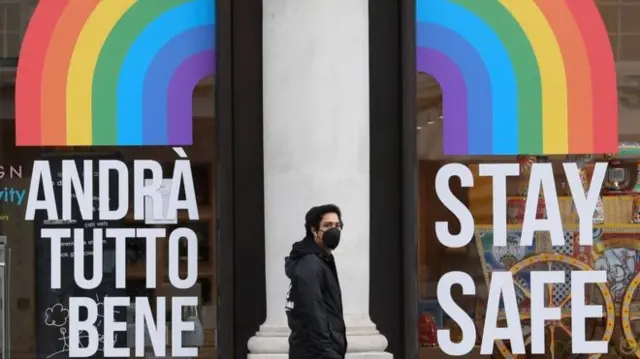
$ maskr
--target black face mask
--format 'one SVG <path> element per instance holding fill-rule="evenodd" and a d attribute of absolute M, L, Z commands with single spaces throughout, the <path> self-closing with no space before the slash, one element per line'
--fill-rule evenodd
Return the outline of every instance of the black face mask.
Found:
<path fill-rule="evenodd" d="M 324 234 L 322 238 L 324 244 L 327 248 L 332 250 L 336 248 L 339 244 L 340 240 L 341 230 L 337 228 L 332 228 L 324 232 Z"/>

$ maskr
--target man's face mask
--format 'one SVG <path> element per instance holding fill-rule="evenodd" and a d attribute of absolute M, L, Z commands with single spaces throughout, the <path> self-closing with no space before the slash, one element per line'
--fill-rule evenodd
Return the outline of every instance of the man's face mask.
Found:
<path fill-rule="evenodd" d="M 322 239 L 324 244 L 327 248 L 332 250 L 336 248 L 339 244 L 340 241 L 341 231 L 340 229 L 334 227 L 324 232 Z"/>

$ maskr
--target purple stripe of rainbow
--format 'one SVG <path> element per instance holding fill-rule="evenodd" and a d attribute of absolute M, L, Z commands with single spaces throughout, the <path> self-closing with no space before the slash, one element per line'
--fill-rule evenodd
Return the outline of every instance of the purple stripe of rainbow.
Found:
<path fill-rule="evenodd" d="M 170 98 L 174 101 L 179 101 L 170 94 L 170 85 L 181 82 L 176 80 L 180 68 L 196 54 L 206 51 L 215 59 L 215 52 L 209 47 L 214 40 L 214 31 L 213 26 L 202 26 L 190 30 L 172 39 L 157 55 L 146 74 L 143 99 L 144 103 L 143 108 L 143 128 L 144 144 L 149 145 L 160 145 L 168 143 L 187 143 L 190 141 L 191 121 L 188 117 L 192 114 L 191 95 L 195 89 L 191 88 L 173 89 L 173 91 L 187 91 L 189 98 L 178 106 L 184 115 L 170 117 L 168 113 L 168 107 L 161 104 L 168 103 Z M 204 77 L 212 74 L 215 68 L 215 62 L 201 64 L 202 68 L 194 69 Z M 174 74 L 170 77 L 161 75 L 166 73 Z M 182 139 L 177 142 L 169 139 L 171 138 Z M 181 121 L 179 124 L 174 121 Z"/>

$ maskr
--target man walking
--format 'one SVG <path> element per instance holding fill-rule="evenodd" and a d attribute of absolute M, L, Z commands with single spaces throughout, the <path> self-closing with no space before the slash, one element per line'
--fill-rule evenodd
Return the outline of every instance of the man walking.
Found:
<path fill-rule="evenodd" d="M 337 206 L 330 204 L 311 208 L 305 216 L 305 226 L 306 234 L 303 240 L 295 243 L 290 254 L 285 260 L 285 271 L 291 282 L 288 298 L 287 312 L 288 322 L 291 332 L 289 339 L 289 359 L 343 359 L 347 350 L 346 327 L 344 322 L 340 283 L 332 251 L 338 246 L 343 225 L 340 210 Z"/>

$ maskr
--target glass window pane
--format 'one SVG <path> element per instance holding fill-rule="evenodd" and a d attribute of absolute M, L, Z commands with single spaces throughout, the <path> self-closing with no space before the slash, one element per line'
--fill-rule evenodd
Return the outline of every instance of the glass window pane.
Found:
<path fill-rule="evenodd" d="M 147 85 L 145 95 L 160 87 L 165 90 L 155 91 L 156 101 L 148 100 L 143 112 L 141 107 L 139 122 L 146 123 L 144 139 L 151 135 L 149 121 L 156 121 L 153 129 L 165 137 L 152 145 L 118 146 L 116 140 L 97 146 L 71 146 L 67 138 L 73 126 L 67 125 L 72 112 L 83 106 L 90 109 L 102 106 L 116 117 L 128 116 L 130 111 L 115 111 L 116 106 L 105 105 L 106 98 L 123 98 L 120 82 L 131 76 L 119 76 L 118 68 L 107 68 L 105 79 L 113 85 L 112 91 L 103 91 L 104 96 L 72 101 L 65 97 L 71 69 L 56 67 L 50 62 L 47 83 L 57 91 L 40 91 L 40 86 L 26 96 L 21 109 L 46 108 L 55 110 L 35 114 L 36 120 L 51 124 L 54 112 L 64 121 L 57 125 L 52 125 L 47 129 L 33 128 L 26 132 L 62 133 L 64 143 L 58 147 L 38 143 L 31 146 L 18 146 L 16 134 L 16 113 L 16 84 L 18 60 L 28 24 L 38 4 L 38 0 L 0 0 L 0 234 L 7 236 L 8 246 L 12 248 L 13 267 L 7 268 L 11 282 L 11 298 L 3 302 L 14 320 L 9 322 L 0 311 L 0 347 L 2 334 L 11 334 L 10 358 L 63 357 L 68 354 L 62 337 L 68 334 L 67 309 L 69 295 L 94 297 L 95 291 L 82 292 L 73 280 L 73 245 L 62 248 L 61 260 L 63 269 L 62 288 L 51 291 L 49 280 L 51 258 L 48 243 L 40 238 L 40 228 L 60 224 L 38 217 L 33 221 L 24 220 L 34 160 L 45 159 L 50 160 L 54 178 L 61 172 L 61 159 L 92 159 L 97 168 L 97 159 L 119 159 L 129 168 L 129 211 L 124 219 L 110 223 L 108 227 L 151 228 L 160 226 L 133 220 L 133 162 L 141 159 L 158 161 L 163 168 L 164 178 L 171 178 L 175 161 L 178 157 L 169 140 L 184 128 L 193 136 L 193 144 L 183 147 L 190 159 L 200 221 L 190 221 L 185 210 L 178 214 L 179 226 L 193 227 L 198 239 L 198 290 L 192 293 L 200 298 L 197 314 L 204 338 L 200 351 L 201 357 L 216 358 L 217 303 L 216 206 L 215 77 L 216 0 L 201 0 L 193 2 L 209 15 L 206 28 L 198 26 L 199 31 L 184 31 L 179 41 L 168 41 L 167 47 L 158 50 L 150 60 L 161 59 L 153 76 L 143 68 L 131 73 L 148 74 L 143 80 L 156 85 Z M 146 289 L 146 240 L 132 237 L 126 244 L 126 290 L 117 290 L 114 283 L 116 254 L 113 247 L 105 250 L 103 283 L 97 290 L 117 295 L 149 298 L 153 310 L 160 290 Z M 169 252 L 166 239 L 159 239 L 157 249 L 157 285 L 166 289 L 169 284 L 168 268 Z M 90 138 L 104 133 L 93 129 L 101 112 L 95 111 L 80 119 L 80 124 L 89 124 L 87 134 Z M 97 8 L 83 9 L 78 5 L 87 2 L 71 2 L 66 16 L 86 17 Z M 180 121 L 170 127 L 168 101 L 180 97 L 188 106 L 178 103 L 178 113 L 171 116 Z M 91 73 L 87 87 L 77 93 L 80 97 L 93 91 Z M 185 257 L 181 255 L 179 269 L 181 278 L 186 275 Z M 73 221 L 61 226 L 81 225 L 83 220 L 74 214 Z M 117 198 L 117 189 L 110 180 L 110 198 Z M 53 49 L 60 63 L 72 62 Z M 193 83 L 177 84 L 176 79 L 192 78 Z M 101 225 L 91 222 L 86 233 Z M 111 41 L 117 47 L 125 40 Z M 188 23 L 176 18 L 175 25 Z M 88 251 L 85 257 L 93 258 L 92 252 Z M 146 24 L 132 24 L 143 29 Z M 120 312 L 126 320 L 126 309 Z M 184 10 L 183 15 L 195 13 Z M 91 37 L 85 45 L 96 40 Z M 185 199 L 183 189 L 179 198 Z M 98 5 L 106 2 L 90 1 Z M 162 29 L 171 29 L 170 23 Z M 149 112 L 160 113 L 150 117 Z M 169 94 L 171 84 L 175 90 Z M 97 180 L 93 186 L 97 193 Z M 169 36 L 169 32 L 157 36 Z"/>
<path fill-rule="evenodd" d="M 609 153 L 540 156 L 543 153 L 522 153 L 517 156 L 448 156 L 444 154 L 444 128 L 457 108 L 468 106 L 481 110 L 485 105 L 477 95 L 471 99 L 459 95 L 472 96 L 472 91 L 458 92 L 448 83 L 439 84 L 435 78 L 446 65 L 457 65 L 467 90 L 471 87 L 478 88 L 481 77 L 476 72 L 470 77 L 468 63 L 455 62 L 458 54 L 440 49 L 441 59 L 431 55 L 429 64 L 421 63 L 421 45 L 434 44 L 429 50 L 433 51 L 442 39 L 428 38 L 433 35 L 417 22 L 418 64 L 423 67 L 417 74 L 417 155 L 419 163 L 418 225 L 419 245 L 419 334 L 422 356 L 431 357 L 443 354 L 435 345 L 434 328 L 450 328 L 455 342 L 462 337 L 458 326 L 439 307 L 436 294 L 437 282 L 445 274 L 452 271 L 461 271 L 469 274 L 475 283 L 477 296 L 463 296 L 458 287 L 452 291 L 453 299 L 474 319 L 478 333 L 477 344 L 481 342 L 488 297 L 488 288 L 493 272 L 510 270 L 514 273 L 514 285 L 523 332 L 530 333 L 530 270 L 557 270 L 566 272 L 566 283 L 555 285 L 544 295 L 548 303 L 562 308 L 563 313 L 570 317 L 570 270 L 595 269 L 607 271 L 607 294 L 594 286 L 587 288 L 587 304 L 611 304 L 612 314 L 607 317 L 628 330 L 614 330 L 611 334 L 611 355 L 625 355 L 640 339 L 640 296 L 634 289 L 634 277 L 640 282 L 640 129 L 637 120 L 640 114 L 640 0 L 596 0 L 596 4 L 603 24 L 603 35 L 608 37 L 617 75 L 618 118 L 609 119 L 618 121 L 618 149 Z M 473 188 L 462 188 L 458 179 L 452 179 L 449 187 L 454 197 L 470 209 L 475 221 L 474 238 L 466 247 L 455 249 L 444 247 L 436 238 L 435 222 L 448 221 L 450 233 L 460 232 L 460 221 L 440 200 L 434 185 L 438 171 L 450 163 L 463 163 L 470 169 L 474 180 Z M 554 177 L 555 191 L 544 195 L 557 198 L 563 225 L 564 245 L 552 245 L 549 232 L 537 232 L 532 246 L 521 245 L 525 203 L 532 200 L 536 218 L 548 216 L 546 204 L 538 198 L 528 198 L 532 166 L 550 162 Z M 578 164 L 578 178 L 587 189 L 591 184 L 596 162 L 609 164 L 602 185 L 594 183 L 601 192 L 595 203 L 593 217 L 586 218 L 594 225 L 594 245 L 581 246 L 576 204 L 562 163 L 570 162 Z M 479 167 L 489 163 L 516 163 L 521 174 L 507 178 L 507 214 L 507 246 L 493 246 L 494 233 L 493 183 L 491 177 L 479 176 Z M 555 356 L 570 356 L 571 332 L 555 331 L 555 343 L 546 343 L 547 356 L 555 349 Z M 607 324 L 606 320 L 586 320 L 586 340 L 602 340 Z M 474 1 L 454 1 L 469 7 L 476 20 L 491 21 L 481 17 L 491 12 L 489 1 L 484 8 Z M 518 84 L 526 86 L 540 77 L 535 68 L 528 68 L 527 77 L 517 78 Z M 493 110 L 508 108 L 508 94 L 502 93 L 492 105 Z M 601 105 L 606 98 L 581 98 L 581 107 Z M 433 4 L 447 2 L 436 0 L 417 0 L 419 8 L 437 9 Z M 508 356 L 510 346 L 497 344 L 495 355 Z M 481 121 L 487 119 L 471 112 L 464 120 Z M 544 254 L 562 255 L 563 261 L 543 259 Z M 479 357 L 478 348 L 474 348 L 466 357 Z M 582 75 L 592 84 L 591 74 L 586 70 Z M 529 103 L 531 98 L 517 97 L 520 103 Z M 433 11 L 428 18 L 444 18 Z M 475 133 L 470 133 L 478 142 L 484 141 Z M 448 18 L 450 26 L 456 27 L 455 19 Z M 490 28 L 499 39 L 500 29 Z M 558 323 L 571 326 L 569 318 Z M 493 74 L 506 73 L 507 66 Z M 576 87 L 565 83 L 571 93 Z M 567 96 L 563 91 L 558 91 L 555 96 Z M 512 55 L 524 55 L 522 48 Z M 525 269 L 524 263 L 536 262 Z M 591 1 L 584 0 L 584 6 L 589 6 Z M 594 133 L 595 141 L 602 134 Z M 542 89 L 537 95 L 546 96 Z"/>

